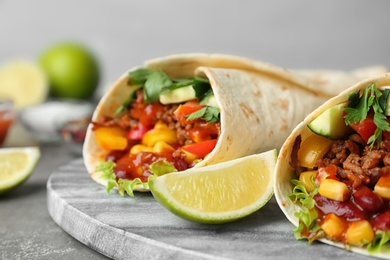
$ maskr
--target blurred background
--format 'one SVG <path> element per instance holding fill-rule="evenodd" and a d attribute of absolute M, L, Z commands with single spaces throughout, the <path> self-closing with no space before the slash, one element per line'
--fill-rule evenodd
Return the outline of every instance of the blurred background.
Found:
<path fill-rule="evenodd" d="M 380 64 L 390 67 L 389 51 L 390 41 L 388 34 L 390 2 L 385 0 L 370 1 L 360 0 L 338 1 L 312 1 L 306 0 L 284 1 L 260 1 L 256 0 L 238 1 L 209 0 L 187 1 L 174 0 L 156 1 L 129 1 L 121 0 L 113 1 L 75 0 L 61 1 L 39 0 L 32 1 L 10 0 L 0 0 L 0 62 L 20 57 L 34 59 L 50 45 L 63 40 L 73 40 L 86 45 L 99 59 L 101 70 L 100 88 L 105 87 L 128 69 L 148 59 L 172 54 L 191 52 L 224 53 L 244 56 L 272 63 L 279 66 L 290 68 L 322 68 L 347 70 L 365 66 Z"/>
<path fill-rule="evenodd" d="M 349 70 L 376 65 L 390 66 L 389 52 L 390 40 L 388 33 L 390 2 L 385 0 L 370 1 L 360 0 L 338 1 L 334 0 L 315 2 L 307 0 L 285 1 L 260 1 L 256 0 L 238 1 L 208 0 L 188 1 L 171 0 L 161 1 L 113 1 L 75 0 L 61 1 L 39 0 L 32 1 L 10 0 L 0 0 L 0 97 L 9 96 L 14 99 L 18 110 L 42 103 L 50 98 L 67 98 L 97 102 L 111 84 L 127 70 L 149 59 L 173 54 L 199 52 L 238 55 L 274 64 L 278 66 L 293 69 L 316 69 Z M 46 107 L 44 112 L 29 112 L 21 118 L 37 118 L 48 115 Z M 25 74 L 24 81 L 17 79 L 15 84 L 8 83 Z M 25 145 L 26 141 L 20 141 L 18 132 L 16 140 Z M 14 64 L 21 60 L 23 66 Z M 38 122 L 42 126 L 50 122 Z M 58 112 L 68 108 L 63 106 Z"/>

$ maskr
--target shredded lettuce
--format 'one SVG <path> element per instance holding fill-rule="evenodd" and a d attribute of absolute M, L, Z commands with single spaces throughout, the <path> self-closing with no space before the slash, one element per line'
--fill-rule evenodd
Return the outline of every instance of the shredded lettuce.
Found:
<path fill-rule="evenodd" d="M 318 214 L 315 208 L 315 202 L 313 198 L 318 192 L 318 188 L 314 181 L 314 176 L 312 176 L 311 181 L 315 188 L 312 192 L 308 192 L 305 187 L 303 183 L 296 179 L 291 179 L 290 182 L 294 185 L 293 192 L 288 197 L 295 203 L 299 202 L 305 209 L 301 211 L 295 213 L 295 215 L 299 220 L 299 225 L 293 231 L 296 239 L 306 239 L 311 243 L 318 238 L 323 236 L 323 233 L 319 226 L 317 222 Z"/>
<path fill-rule="evenodd" d="M 106 189 L 107 193 L 110 193 L 112 189 L 116 188 L 121 196 L 125 196 L 125 191 L 129 196 L 134 197 L 134 188 L 137 186 L 141 186 L 146 189 L 149 189 L 149 185 L 148 182 L 143 182 L 140 178 L 136 178 L 132 180 L 130 180 L 119 178 L 118 181 L 114 172 L 115 164 L 113 161 L 102 161 L 95 169 L 96 172 L 102 172 L 100 179 L 107 182 Z M 174 165 L 169 162 L 162 160 L 158 160 L 150 165 L 150 170 L 152 175 L 148 177 L 148 181 L 152 178 L 154 178 L 171 172 L 175 172 L 179 171 L 174 167 Z"/>
<path fill-rule="evenodd" d="M 390 231 L 386 231 L 384 232 L 377 232 L 376 236 L 375 236 L 373 241 L 369 244 L 368 243 L 367 249 L 370 254 L 378 253 L 382 251 L 383 248 L 384 250 L 385 245 L 387 246 L 387 250 L 389 249 L 389 245 L 388 243 L 390 239 Z"/>
<path fill-rule="evenodd" d="M 150 172 L 157 176 L 160 176 L 169 173 L 178 171 L 174 166 L 173 164 L 167 161 L 163 160 L 159 160 L 155 162 L 153 162 L 150 166 Z"/>
<path fill-rule="evenodd" d="M 133 180 L 128 180 L 119 178 L 117 181 L 114 172 L 115 163 L 112 161 L 102 161 L 101 164 L 96 167 L 95 171 L 98 172 L 102 172 L 100 179 L 107 181 L 106 189 L 107 193 L 110 193 L 113 188 L 117 188 L 118 192 L 121 196 L 124 196 L 125 191 L 129 196 L 133 197 L 134 195 L 133 191 L 136 186 L 142 185 L 144 189 L 149 189 L 149 187 L 148 183 L 146 183 L 142 182 L 140 178 L 136 178 Z"/>

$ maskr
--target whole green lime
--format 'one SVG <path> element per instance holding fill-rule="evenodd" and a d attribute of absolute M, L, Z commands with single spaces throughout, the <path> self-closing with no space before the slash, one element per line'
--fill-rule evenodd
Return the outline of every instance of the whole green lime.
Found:
<path fill-rule="evenodd" d="M 88 99 L 92 97 L 98 85 L 100 74 L 98 61 L 92 52 L 86 47 L 78 43 L 68 42 L 64 42 L 53 45 L 44 50 L 39 59 L 39 61 L 47 75 L 49 79 L 50 87 L 50 95 L 54 97 L 63 98 Z"/>

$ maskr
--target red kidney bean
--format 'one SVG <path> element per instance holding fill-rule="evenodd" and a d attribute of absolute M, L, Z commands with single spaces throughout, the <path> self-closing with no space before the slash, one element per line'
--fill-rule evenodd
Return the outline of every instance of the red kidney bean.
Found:
<path fill-rule="evenodd" d="M 387 210 L 382 213 L 378 214 L 375 218 L 372 219 L 371 224 L 374 230 L 390 230 L 390 210 Z"/>
<path fill-rule="evenodd" d="M 366 218 L 365 213 L 354 204 L 350 201 L 341 202 L 329 199 L 318 194 L 314 196 L 315 203 L 317 208 L 321 210 L 324 214 L 333 213 L 340 217 L 344 218 L 348 221 L 354 221 L 361 220 Z"/>
<path fill-rule="evenodd" d="M 383 201 L 380 196 L 379 196 L 369 188 L 366 186 L 361 186 L 361 187 L 352 193 L 353 199 L 354 197 L 354 202 L 364 210 L 368 212 L 373 214 L 377 213 L 382 209 L 384 205 Z"/>

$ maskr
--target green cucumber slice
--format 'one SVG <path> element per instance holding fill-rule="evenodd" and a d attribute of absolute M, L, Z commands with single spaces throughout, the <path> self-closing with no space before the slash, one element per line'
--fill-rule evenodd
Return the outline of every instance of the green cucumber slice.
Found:
<path fill-rule="evenodd" d="M 344 109 L 347 105 L 347 103 L 342 103 L 335 106 L 331 107 L 326 110 L 310 123 L 308 125 L 309 129 L 313 132 L 319 135 L 333 139 L 339 139 L 344 137 L 351 133 L 352 129 L 345 124 L 344 113 Z"/>

